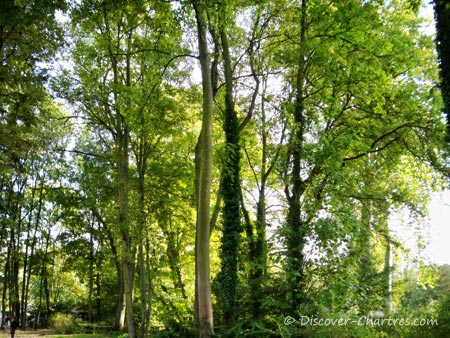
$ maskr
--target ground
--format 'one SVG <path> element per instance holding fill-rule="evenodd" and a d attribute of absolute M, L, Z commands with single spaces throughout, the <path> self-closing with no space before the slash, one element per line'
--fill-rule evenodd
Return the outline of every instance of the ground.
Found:
<path fill-rule="evenodd" d="M 15 338 L 20 338 L 24 337 L 31 338 L 37 338 L 42 337 L 48 335 L 54 335 L 56 334 L 54 330 L 44 329 L 34 330 L 30 329 L 24 330 L 18 329 L 15 334 Z M 9 338 L 10 336 L 10 330 L 6 329 L 8 330 L 4 330 L 0 331 L 0 338 Z"/>

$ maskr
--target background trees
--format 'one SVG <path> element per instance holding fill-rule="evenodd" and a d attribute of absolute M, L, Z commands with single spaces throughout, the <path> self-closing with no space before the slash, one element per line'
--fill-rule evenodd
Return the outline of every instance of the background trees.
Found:
<path fill-rule="evenodd" d="M 438 77 L 432 39 L 421 32 L 420 21 L 408 3 L 348 0 L 337 2 L 314 0 L 248 3 L 240 1 L 229 3 L 137 1 L 123 2 L 91 0 L 68 4 L 66 46 L 58 51 L 68 59 L 60 73 L 44 74 L 63 38 L 53 14 L 66 6 L 6 2 L 0 15 L 0 47 L 2 52 L 0 106 L 2 215 L 1 230 L 3 272 L 2 309 L 19 315 L 23 325 L 43 325 L 54 312 L 84 312 L 91 321 L 97 320 L 142 338 L 150 333 L 210 336 L 215 330 L 218 334 L 272 336 L 334 334 L 334 329 L 280 325 L 287 315 L 356 316 L 383 309 L 385 315 L 406 315 L 414 306 L 430 316 L 445 317 L 447 300 L 434 294 L 433 272 L 421 280 L 408 279 L 398 263 L 403 254 L 402 240 L 395 235 L 391 216 L 396 208 L 407 207 L 419 218 L 426 210 L 425 196 L 444 182 L 436 170 L 444 168 L 444 129 L 439 108 L 441 101 L 435 89 Z M 393 334 L 392 328 L 348 327 L 338 333 L 343 336 Z M 431 333 L 433 328 L 406 332 L 418 336 Z M 65 100 L 65 112 L 51 96 Z M 420 293 L 416 286 L 424 284 L 429 292 Z M 46 75 L 51 77 L 52 88 L 46 88 Z M 421 264 L 418 271 L 435 271 Z"/>

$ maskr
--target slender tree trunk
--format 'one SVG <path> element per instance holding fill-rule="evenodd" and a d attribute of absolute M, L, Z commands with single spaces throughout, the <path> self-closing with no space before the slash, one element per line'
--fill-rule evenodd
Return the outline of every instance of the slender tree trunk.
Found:
<path fill-rule="evenodd" d="M 120 122 L 123 127 L 118 135 L 117 146 L 118 187 L 119 205 L 119 225 L 121 236 L 121 265 L 122 271 L 126 312 L 126 319 L 128 334 L 129 338 L 135 338 L 136 334 L 133 309 L 133 270 L 134 260 L 132 246 L 132 240 L 130 236 L 128 213 L 128 189 L 129 185 L 128 168 L 128 128 L 124 124 L 123 117 L 119 116 Z"/>
<path fill-rule="evenodd" d="M 259 319 L 261 315 L 261 306 L 263 299 L 262 290 L 264 277 L 267 275 L 267 249 L 266 228 L 267 224 L 266 219 L 266 190 L 267 182 L 272 166 L 268 166 L 267 159 L 267 142 L 266 119 L 264 99 L 267 81 L 264 81 L 261 105 L 261 131 L 262 149 L 261 170 L 256 215 L 256 238 L 252 235 L 252 241 L 250 245 L 250 251 L 251 261 L 255 263 L 251 267 L 250 278 L 252 305 L 252 314 L 254 319 Z"/>
<path fill-rule="evenodd" d="M 101 313 L 101 286 L 101 277 L 100 272 L 102 268 L 101 264 L 101 260 L 99 259 L 97 263 L 98 271 L 95 276 L 96 294 L 96 309 L 94 319 L 95 322 L 100 321 L 102 320 Z"/>
<path fill-rule="evenodd" d="M 372 201 L 366 200 L 367 201 L 362 201 L 360 229 L 358 239 L 357 248 L 359 257 L 358 262 L 359 284 L 364 286 L 364 290 L 368 290 L 368 294 L 372 292 L 373 288 L 372 278 L 374 274 L 374 269 L 372 255 Z M 366 301 L 365 297 L 360 299 L 358 304 L 361 314 L 366 314 L 371 310 L 370 305 Z"/>
<path fill-rule="evenodd" d="M 306 64 L 305 53 L 303 49 L 306 41 L 306 0 L 302 0 L 301 8 L 300 29 L 300 46 L 301 50 L 299 57 L 295 90 L 296 90 L 295 108 L 293 114 L 294 123 L 289 148 L 291 159 L 291 186 L 290 193 L 286 188 L 288 204 L 286 246 L 287 244 L 287 269 L 289 289 L 289 300 L 292 313 L 296 313 L 300 306 L 305 302 L 304 279 L 304 255 L 303 250 L 305 245 L 306 225 L 302 218 L 302 214 L 301 197 L 305 190 L 305 182 L 302 181 L 301 162 L 304 156 L 303 149 L 305 126 L 305 115 L 304 108 L 305 90 L 304 86 L 306 74 Z"/>
<path fill-rule="evenodd" d="M 47 266 L 45 266 L 43 280 L 43 287 L 45 299 L 45 313 L 46 311 L 45 320 L 45 326 L 47 326 L 51 311 L 50 300 L 50 290 L 48 278 L 48 273 Z"/>
<path fill-rule="evenodd" d="M 103 221 L 102 223 L 110 243 L 111 252 L 112 252 L 116 269 L 117 278 L 118 286 L 118 299 L 115 318 L 114 329 L 122 332 L 125 328 L 125 312 L 124 289 L 123 276 L 121 263 L 118 251 L 114 243 L 114 239 L 112 234 L 109 229 Z"/>
<path fill-rule="evenodd" d="M 24 197 L 23 192 L 25 188 L 25 182 L 17 179 L 16 183 L 19 187 L 17 191 L 13 190 L 10 191 L 10 196 L 9 205 L 11 209 L 11 221 L 9 243 L 9 269 L 10 267 L 9 276 L 9 305 L 12 312 L 11 317 L 16 316 L 17 318 L 21 318 L 20 310 L 21 310 L 20 292 L 19 281 L 19 268 L 20 264 L 19 257 L 21 250 L 21 243 L 20 239 L 22 228 L 21 204 Z M 20 169 L 20 164 L 16 166 Z"/>
<path fill-rule="evenodd" d="M 1 299 L 1 318 L 0 329 L 4 329 L 5 322 L 5 317 L 7 309 L 6 307 L 7 301 L 8 275 L 8 271 L 9 267 L 8 266 L 9 258 L 7 255 L 3 273 L 2 298 Z M 0 234 L 0 243 L 4 243 L 7 239 L 7 222 L 1 222 L 2 226 Z M 1 180 L 0 188 L 6 190 L 5 185 L 5 177 L 2 175 Z"/>
<path fill-rule="evenodd" d="M 145 265 L 144 254 L 144 247 L 142 241 L 139 245 L 139 254 L 138 252 L 139 262 L 140 279 L 141 285 L 141 315 L 140 338 L 144 338 L 148 330 L 147 313 L 147 291 L 146 293 L 147 287 L 147 273 Z"/>
<path fill-rule="evenodd" d="M 138 223 L 140 227 L 140 232 L 142 235 L 139 242 L 139 267 L 140 273 L 141 295 L 141 316 L 140 337 L 143 338 L 146 336 L 149 329 L 149 322 L 150 318 L 149 316 L 151 303 L 148 298 L 149 294 L 148 292 L 149 286 L 149 273 L 145 256 L 145 247 L 144 245 L 147 241 L 146 218 L 145 209 L 145 187 L 144 183 L 145 175 L 146 160 L 143 147 L 143 140 L 141 140 L 141 149 L 139 150 L 138 163 L 138 172 L 139 206 L 139 216 Z"/>
<path fill-rule="evenodd" d="M 27 285 L 27 275 L 32 274 L 28 270 L 30 255 L 29 256 L 31 233 L 32 227 L 32 223 L 33 207 L 31 207 L 30 210 L 27 225 L 27 233 L 25 243 L 24 253 L 23 260 L 22 279 L 21 294 L 20 311 L 21 315 L 20 319 L 20 323 L 24 323 L 22 324 L 25 325 L 26 319 L 26 297 L 25 297 Z M 36 187 L 34 186 L 32 189 L 32 193 L 31 200 L 34 201 Z"/>
<path fill-rule="evenodd" d="M 444 103 L 444 111 L 446 115 L 447 127 L 447 139 L 450 143 L 450 0 L 434 0 L 434 6 L 436 22 L 436 40 L 437 50 L 439 55 L 440 63 L 441 91 Z"/>
<path fill-rule="evenodd" d="M 261 315 L 261 305 L 263 300 L 262 295 L 263 280 L 267 270 L 267 251 L 266 228 L 266 203 L 265 198 L 267 178 L 265 174 L 265 164 L 263 160 L 263 164 L 261 168 L 262 172 L 259 190 L 259 194 L 257 203 L 256 228 L 256 237 L 252 233 L 250 247 L 250 258 L 252 265 L 250 270 L 251 306 L 253 319 L 258 319 Z M 265 152 L 263 144 L 263 153 Z"/>
<path fill-rule="evenodd" d="M 199 206 L 200 176 L 201 160 L 200 143 L 201 135 L 200 135 L 197 142 L 195 149 L 195 176 L 194 180 L 195 190 L 195 203 L 197 212 L 196 215 L 195 255 L 195 276 L 194 299 L 194 327 L 198 328 L 200 327 L 199 314 L 199 304 L 198 299 L 199 295 L 198 290 L 198 285 L 197 281 L 198 277 L 198 267 L 197 263 L 198 249 L 197 251 L 198 245 L 198 227 L 199 221 L 198 216 L 199 218 L 198 211 Z M 211 229 L 210 234 L 211 236 Z"/>
<path fill-rule="evenodd" d="M 17 199 L 17 204 L 14 208 L 13 215 L 14 223 L 11 227 L 10 232 L 10 261 L 9 268 L 10 266 L 9 277 L 10 278 L 9 285 L 9 290 L 10 298 L 9 296 L 10 307 L 12 312 L 11 317 L 16 316 L 17 318 L 21 318 L 20 309 L 21 309 L 19 279 L 19 268 L 20 264 L 19 259 L 20 245 L 21 223 L 21 217 L 20 213 L 19 199 Z"/>
<path fill-rule="evenodd" d="M 392 273 L 391 259 L 392 253 L 392 245 L 388 237 L 386 241 L 385 254 L 384 266 L 385 284 L 385 301 L 384 310 L 385 314 L 390 314 L 392 311 L 393 302 L 392 295 L 392 288 L 393 284 Z"/>
<path fill-rule="evenodd" d="M 147 304 L 146 323 L 147 321 L 149 328 L 150 326 L 152 313 L 153 297 L 153 276 L 155 271 L 156 273 L 156 268 L 152 270 L 152 266 L 150 256 L 150 242 L 148 238 L 146 238 L 145 245 L 145 250 L 146 254 L 145 259 L 145 264 L 147 271 Z"/>
<path fill-rule="evenodd" d="M 89 232 L 89 246 L 90 244 L 89 253 L 89 272 L 88 293 L 88 319 L 91 323 L 93 320 L 93 306 L 94 272 L 94 268 L 95 258 L 94 247 L 92 231 L 92 225 L 91 228 Z"/>
<path fill-rule="evenodd" d="M 19 261 L 18 252 L 19 248 L 15 246 L 12 265 L 11 283 L 10 285 L 12 293 L 11 303 L 13 315 L 14 316 L 18 317 L 16 318 L 21 318 L 21 309 L 19 281 Z"/>
<path fill-rule="evenodd" d="M 169 227 L 164 230 L 167 241 L 167 257 L 169 262 L 169 266 L 171 270 L 171 278 L 174 285 L 175 289 L 180 291 L 183 299 L 187 299 L 187 295 L 181 272 L 180 265 L 180 257 L 179 248 L 177 244 L 177 237 L 176 230 L 172 223 L 172 219 L 169 215 L 168 226 Z"/>
<path fill-rule="evenodd" d="M 239 125 L 237 115 L 234 107 L 231 59 L 228 44 L 228 39 L 225 29 L 222 25 L 220 28 L 220 34 L 222 49 L 222 55 L 224 67 L 226 92 L 225 97 L 225 105 L 224 128 L 226 143 L 225 159 L 222 171 L 222 193 L 224 205 L 222 214 L 223 218 L 223 228 L 221 252 L 221 270 L 220 274 L 221 294 L 220 301 L 222 308 L 225 323 L 230 327 L 234 325 L 236 316 L 237 287 L 238 279 L 238 252 L 241 234 L 240 209 L 240 147 L 239 143 L 240 135 Z"/>
<path fill-rule="evenodd" d="M 41 216 L 43 201 L 44 184 L 44 180 L 42 178 L 40 182 L 39 195 L 39 199 L 37 212 L 35 216 L 34 225 L 34 230 L 30 247 L 30 253 L 27 262 L 24 262 L 23 290 L 22 295 L 22 323 L 25 323 L 26 319 L 26 310 L 28 307 L 29 292 L 30 288 L 30 283 L 32 272 L 34 260 L 33 258 L 37 241 L 37 233 L 41 220 Z"/>
<path fill-rule="evenodd" d="M 117 180 L 118 188 L 118 222 L 120 234 L 120 257 L 124 296 L 125 313 L 127 329 L 129 338 L 136 338 L 136 330 L 134 320 L 133 304 L 134 272 L 134 265 L 133 242 L 130 234 L 129 213 L 129 147 L 129 131 L 126 120 L 122 113 L 117 92 L 113 91 L 114 96 L 116 125 L 115 126 L 116 138 L 115 142 L 116 148 Z M 110 59 L 113 72 L 113 80 L 116 85 L 120 85 L 118 65 L 116 57 L 110 46 Z M 126 73 L 125 86 L 131 87 L 131 74 L 130 55 L 126 54 Z M 132 31 L 128 33 L 128 44 L 130 44 Z"/>
<path fill-rule="evenodd" d="M 97 222 L 101 224 L 107 236 L 112 254 L 114 259 L 114 263 L 116 268 L 117 279 L 118 285 L 118 299 L 115 318 L 114 329 L 118 331 L 123 331 L 125 327 L 125 310 L 123 278 L 121 263 L 118 251 L 115 242 L 115 240 L 111 231 L 100 215 L 97 210 L 93 208 L 92 211 L 97 220 Z"/>
<path fill-rule="evenodd" d="M 119 281 L 119 294 L 116 315 L 116 326 L 120 331 L 124 331 L 126 327 L 126 305 L 125 294 L 124 279 L 122 270 L 122 266 L 118 271 L 119 274 L 120 272 Z"/>
<path fill-rule="evenodd" d="M 4 327 L 4 324 L 5 314 L 8 310 L 7 303 L 9 284 L 9 266 L 10 258 L 9 247 L 8 247 L 6 263 L 4 267 L 3 289 L 2 292 L 2 327 Z"/>
<path fill-rule="evenodd" d="M 45 240 L 45 244 L 44 253 L 42 261 L 39 292 L 38 312 L 38 316 L 35 322 L 35 330 L 41 321 L 42 307 L 42 298 L 45 297 L 45 313 L 44 318 L 42 323 L 45 328 L 48 324 L 48 320 L 50 311 L 50 298 L 48 286 L 48 281 L 47 262 L 49 242 L 50 240 L 47 233 Z"/>
<path fill-rule="evenodd" d="M 139 334 L 141 338 L 145 337 L 148 331 L 149 326 L 148 315 L 149 310 L 148 307 L 149 304 L 147 299 L 148 279 L 148 270 L 146 266 L 145 254 L 144 249 L 145 249 L 144 244 L 147 238 L 145 203 L 145 180 L 146 162 L 147 158 L 145 150 L 145 140 L 143 135 L 138 141 L 138 148 L 136 151 L 136 157 L 138 168 L 138 192 L 139 196 L 138 205 L 138 224 L 140 236 L 138 248 L 138 255 L 140 276 L 141 296 L 141 322 Z M 141 116 L 141 124 L 145 123 L 143 116 Z"/>
<path fill-rule="evenodd" d="M 214 332 L 211 292 L 210 267 L 210 205 L 212 174 L 212 128 L 213 96 L 208 51 L 206 32 L 206 15 L 203 2 L 193 0 L 192 4 L 196 13 L 198 40 L 202 78 L 203 96 L 203 105 L 202 128 L 199 141 L 200 149 L 200 173 L 198 183 L 197 225 L 196 230 L 196 274 L 198 317 L 200 333 L 200 337 L 210 337 Z"/>
<path fill-rule="evenodd" d="M 386 202 L 381 205 L 382 210 L 381 211 L 380 223 L 381 221 L 380 227 L 382 231 L 385 238 L 385 245 L 384 266 L 383 270 L 384 278 L 384 298 L 385 296 L 384 313 L 389 315 L 392 311 L 393 302 L 392 295 L 393 280 L 392 269 L 392 244 L 390 235 L 389 222 L 388 223 L 389 215 L 389 204 Z"/>

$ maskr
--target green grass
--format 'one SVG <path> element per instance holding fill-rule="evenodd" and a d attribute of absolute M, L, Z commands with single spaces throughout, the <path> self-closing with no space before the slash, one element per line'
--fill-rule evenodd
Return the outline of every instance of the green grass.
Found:
<path fill-rule="evenodd" d="M 45 337 L 52 338 L 113 338 L 122 337 L 123 335 L 119 333 L 82 333 L 80 334 L 57 334 L 45 335 Z"/>
<path fill-rule="evenodd" d="M 69 338 L 67 337 L 74 338 L 105 338 L 116 337 L 114 336 L 109 334 L 103 333 L 105 334 L 97 334 L 99 333 L 93 334 L 83 333 L 81 334 L 57 334 L 45 335 L 45 337 L 54 338 Z"/>
<path fill-rule="evenodd" d="M 69 334 L 55 333 L 55 331 L 49 330 L 37 330 L 35 331 L 30 329 L 24 330 L 19 329 L 16 333 L 16 338 L 28 337 L 31 338 L 127 338 L 126 334 L 120 332 L 106 331 L 101 331 L 93 333 L 81 333 Z M 0 331 L 0 338 L 10 338 L 10 330 Z"/>

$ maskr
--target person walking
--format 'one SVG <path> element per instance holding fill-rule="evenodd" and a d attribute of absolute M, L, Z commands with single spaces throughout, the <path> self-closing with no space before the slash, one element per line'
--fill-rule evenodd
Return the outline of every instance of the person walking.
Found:
<path fill-rule="evenodd" d="M 10 319 L 9 314 L 6 314 L 4 322 L 7 329 L 8 327 L 9 329 L 10 323 Z"/>
<path fill-rule="evenodd" d="M 14 338 L 15 332 L 18 327 L 19 327 L 19 323 L 16 317 L 14 316 L 13 320 L 11 322 L 11 331 L 10 329 L 11 338 Z"/>

